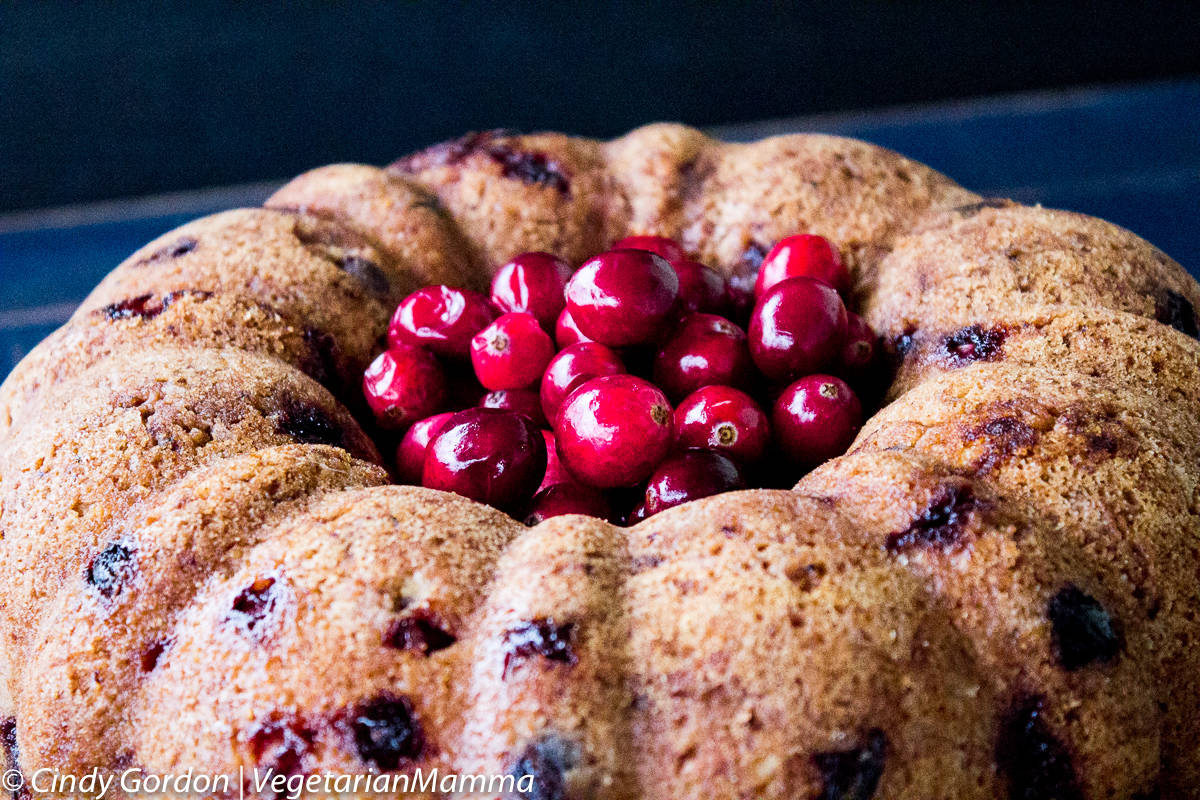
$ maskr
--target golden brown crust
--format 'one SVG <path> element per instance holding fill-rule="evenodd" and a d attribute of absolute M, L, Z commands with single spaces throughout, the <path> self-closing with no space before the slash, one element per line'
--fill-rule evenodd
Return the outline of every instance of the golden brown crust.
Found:
<path fill-rule="evenodd" d="M 21 767 L 231 771 L 241 766 L 307 771 L 430 768 L 535 775 L 545 797 L 638 798 L 723 797 L 989 798 L 1200 797 L 1197 562 L 1200 558 L 1200 346 L 1194 339 L 1200 290 L 1175 262 L 1125 230 L 1084 216 L 981 199 L 923 165 L 861 142 L 812 134 L 725 145 L 681 125 L 650 125 L 606 144 L 554 134 L 479 133 L 414 154 L 383 170 L 357 165 L 328 166 L 296 178 L 267 202 L 277 210 L 242 210 L 195 222 L 142 248 L 99 286 L 72 321 L 19 366 L 0 393 L 0 733 L 17 744 Z M 666 234 L 726 273 L 748 277 L 774 241 L 800 228 L 832 238 L 853 270 L 857 297 L 900 361 L 893 402 L 867 423 L 851 454 L 821 467 L 791 491 L 744 491 L 685 505 L 625 530 L 585 517 L 557 517 L 529 531 L 498 512 L 444 493 L 388 485 L 368 439 L 327 389 L 355 384 L 398 298 L 420 282 L 484 285 L 491 270 L 520 250 L 552 249 L 575 263 L 626 234 Z M 382 753 L 354 726 L 383 713 L 400 743 Z"/>

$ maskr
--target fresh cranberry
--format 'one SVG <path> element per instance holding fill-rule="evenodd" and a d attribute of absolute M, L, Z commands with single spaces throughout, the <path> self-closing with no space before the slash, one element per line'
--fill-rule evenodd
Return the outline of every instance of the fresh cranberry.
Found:
<path fill-rule="evenodd" d="M 711 385 L 745 385 L 753 379 L 754 369 L 745 332 L 733 323 L 716 315 L 697 313 L 689 316 L 682 322 L 656 356 L 653 368 L 654 381 L 674 400 L 678 400 L 704 386 Z"/>
<path fill-rule="evenodd" d="M 678 446 L 686 448 L 708 448 L 728 456 L 743 464 L 751 464 L 758 461 L 764 454 L 770 437 L 770 428 L 766 414 L 750 396 L 738 389 L 726 386 L 706 386 L 686 397 L 675 410 L 674 421 Z"/>
<path fill-rule="evenodd" d="M 679 296 L 681 309 L 685 312 L 698 312 L 725 315 L 730 310 L 730 299 L 725 279 L 718 273 L 702 263 L 691 260 L 673 262 L 679 281 Z"/>
<path fill-rule="evenodd" d="M 560 350 L 580 342 L 593 341 L 580 331 L 568 309 L 564 308 L 557 320 L 555 327 L 555 338 L 557 346 Z"/>
<path fill-rule="evenodd" d="M 633 507 L 626 517 L 625 522 L 625 526 L 633 526 L 649 517 L 650 515 L 647 510 L 644 499 Z"/>
<path fill-rule="evenodd" d="M 565 347 L 551 360 L 542 377 L 540 389 L 541 406 L 548 420 L 554 420 L 563 401 L 569 393 L 584 382 L 593 378 L 624 373 L 626 368 L 619 355 L 609 347 L 595 342 L 582 342 Z"/>
<path fill-rule="evenodd" d="M 558 483 L 540 490 L 532 500 L 524 523 L 531 526 L 550 518 L 570 514 L 577 514 L 606 519 L 611 517 L 612 510 L 607 500 L 602 492 L 576 483 Z"/>
<path fill-rule="evenodd" d="M 422 484 L 429 488 L 453 492 L 506 511 L 522 508 L 532 496 L 545 472 L 546 458 L 544 439 L 530 420 L 522 414 L 496 409 L 474 408 L 455 413 L 444 425 L 428 446 L 424 463 Z"/>
<path fill-rule="evenodd" d="M 494 276 L 491 286 L 491 299 L 500 310 L 506 312 L 524 312 L 532 314 L 544 329 L 552 330 L 559 315 L 565 307 L 564 289 L 571 275 L 570 264 L 553 255 L 543 252 L 529 252 L 517 256 L 501 267 Z"/>
<path fill-rule="evenodd" d="M 404 435 L 397 447 L 396 456 L 396 471 L 400 483 L 419 485 L 422 479 L 425 457 L 429 443 L 440 431 L 442 426 L 453 416 L 455 412 L 444 412 L 415 422 Z"/>
<path fill-rule="evenodd" d="M 646 488 L 645 505 L 646 511 L 650 516 L 666 509 L 694 500 L 729 491 L 745 488 L 745 480 L 736 463 L 728 457 L 707 449 L 690 449 L 669 458 L 659 465 L 650 478 Z"/>
<path fill-rule="evenodd" d="M 672 409 L 666 396 L 651 383 L 631 375 L 614 375 L 591 379 L 578 387 L 568 396 L 561 407 L 555 423 L 558 452 L 565 466 L 580 481 L 599 488 L 630 486 L 646 478 L 669 451 L 673 437 Z"/>
<path fill-rule="evenodd" d="M 824 237 L 808 234 L 801 234 L 783 238 L 765 257 L 760 267 L 755 287 L 755 296 L 760 297 L 773 286 L 788 278 L 807 277 L 822 281 L 840 292 L 846 292 L 850 287 L 850 276 L 836 248 Z"/>
<path fill-rule="evenodd" d="M 470 344 L 472 365 L 482 385 L 491 390 L 523 388 L 537 381 L 554 355 L 554 343 L 548 334 L 543 330 L 535 317 L 527 313 L 508 313 L 501 316 L 473 337 Z"/>
<path fill-rule="evenodd" d="M 531 389 L 508 389 L 489 392 L 483 396 L 479 403 L 480 408 L 494 408 L 512 411 L 523 414 L 531 419 L 537 427 L 541 428 L 548 425 L 547 419 L 543 412 L 538 392 Z"/>
<path fill-rule="evenodd" d="M 870 326 L 858 315 L 852 312 L 847 312 L 847 327 L 840 360 L 842 373 L 851 378 L 859 378 L 867 373 L 874 361 L 877 343 L 877 336 Z"/>
<path fill-rule="evenodd" d="M 443 371 L 433 354 L 422 348 L 404 344 L 398 344 L 381 353 L 364 372 L 363 387 L 367 402 L 381 427 L 393 430 L 402 430 L 414 422 L 437 412 L 442 408 L 446 395 L 446 383 Z"/>
<path fill-rule="evenodd" d="M 577 483 L 576 479 L 563 467 L 558 455 L 555 436 L 553 432 L 548 430 L 541 430 L 547 452 L 547 464 L 545 474 L 538 488 L 539 492 L 550 486 L 562 483 Z"/>
<path fill-rule="evenodd" d="M 847 324 L 847 313 L 839 294 L 827 284 L 810 278 L 791 278 L 776 284 L 766 291 L 753 313 L 749 333 L 750 349 L 754 362 L 765 375 L 776 381 L 792 380 L 799 376 L 814 373 L 833 365 L 840 354 Z"/>
<path fill-rule="evenodd" d="M 843 453 L 852 442 L 862 423 L 862 408 L 859 399 L 845 382 L 833 376 L 816 374 L 804 377 L 788 386 L 775 403 L 772 420 L 777 442 L 785 454 L 795 462 L 808 466 L 814 466 Z"/>
<path fill-rule="evenodd" d="M 679 290 L 679 279 L 670 263 L 658 255 L 645 250 L 624 249 L 602 253 L 589 260 L 573 275 L 566 288 L 567 308 L 580 331 L 592 339 L 611 346 L 635 345 L 653 340 L 670 317 L 676 306 Z"/>
<path fill-rule="evenodd" d="M 388 331 L 389 344 L 405 343 L 425 346 L 440 355 L 458 358 L 467 358 L 472 337 L 498 317 L 498 311 L 486 297 L 473 291 L 440 285 L 424 287 L 406 297 L 395 310 Z"/>
<path fill-rule="evenodd" d="M 679 243 L 668 237 L 649 235 L 636 235 L 623 238 L 614 244 L 611 249 L 635 249 L 649 251 L 660 256 L 673 264 L 686 259 L 686 253 Z"/>

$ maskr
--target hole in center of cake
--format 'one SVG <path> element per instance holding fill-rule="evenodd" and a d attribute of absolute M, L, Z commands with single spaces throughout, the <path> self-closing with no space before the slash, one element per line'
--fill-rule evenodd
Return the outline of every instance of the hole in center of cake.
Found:
<path fill-rule="evenodd" d="M 386 346 L 364 373 L 363 390 L 398 482 L 452 492 L 495 507 L 531 525 L 563 514 L 584 514 L 627 525 L 693 500 L 743 488 L 792 486 L 806 471 L 846 451 L 883 386 L 875 332 L 846 305 L 851 279 L 836 244 L 813 234 L 796 234 L 775 243 L 750 275 L 731 278 L 696 259 L 673 239 L 650 235 L 629 236 L 576 267 L 548 252 L 523 252 L 496 270 L 489 295 L 444 285 L 421 287 L 394 310 Z"/>

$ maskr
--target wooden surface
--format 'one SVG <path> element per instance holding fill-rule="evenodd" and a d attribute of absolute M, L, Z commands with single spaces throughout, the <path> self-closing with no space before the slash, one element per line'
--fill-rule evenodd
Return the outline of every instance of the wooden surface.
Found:
<path fill-rule="evenodd" d="M 731 140 L 797 131 L 821 131 L 862 138 L 896 150 L 939 169 L 975 191 L 1094 214 L 1128 227 L 1165 250 L 1196 275 L 1200 275 L 1200 80 L 1044 95 L 1026 95 L 874 113 L 801 118 L 727 126 L 713 132 Z M 0 378 L 37 342 L 65 320 L 77 302 L 115 265 L 144 242 L 190 219 L 225 208 L 260 203 L 273 185 L 261 184 L 121 202 L 0 215 Z"/>

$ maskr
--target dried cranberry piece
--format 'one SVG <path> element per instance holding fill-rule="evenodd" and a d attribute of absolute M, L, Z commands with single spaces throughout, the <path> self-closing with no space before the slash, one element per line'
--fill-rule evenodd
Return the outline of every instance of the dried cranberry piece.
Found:
<path fill-rule="evenodd" d="M 1061 665 L 1070 672 L 1097 662 L 1108 662 L 1116 658 L 1122 647 L 1122 637 L 1112 617 L 1100 602 L 1074 585 L 1068 585 L 1058 591 L 1048 602 L 1047 615 L 1052 624 L 1053 645 Z"/>
<path fill-rule="evenodd" d="M 821 777 L 822 785 L 820 800 L 868 800 L 874 795 L 885 767 L 888 739 L 882 730 L 872 729 L 866 734 L 864 745 L 850 750 L 820 753 L 813 755 L 813 761 Z"/>

